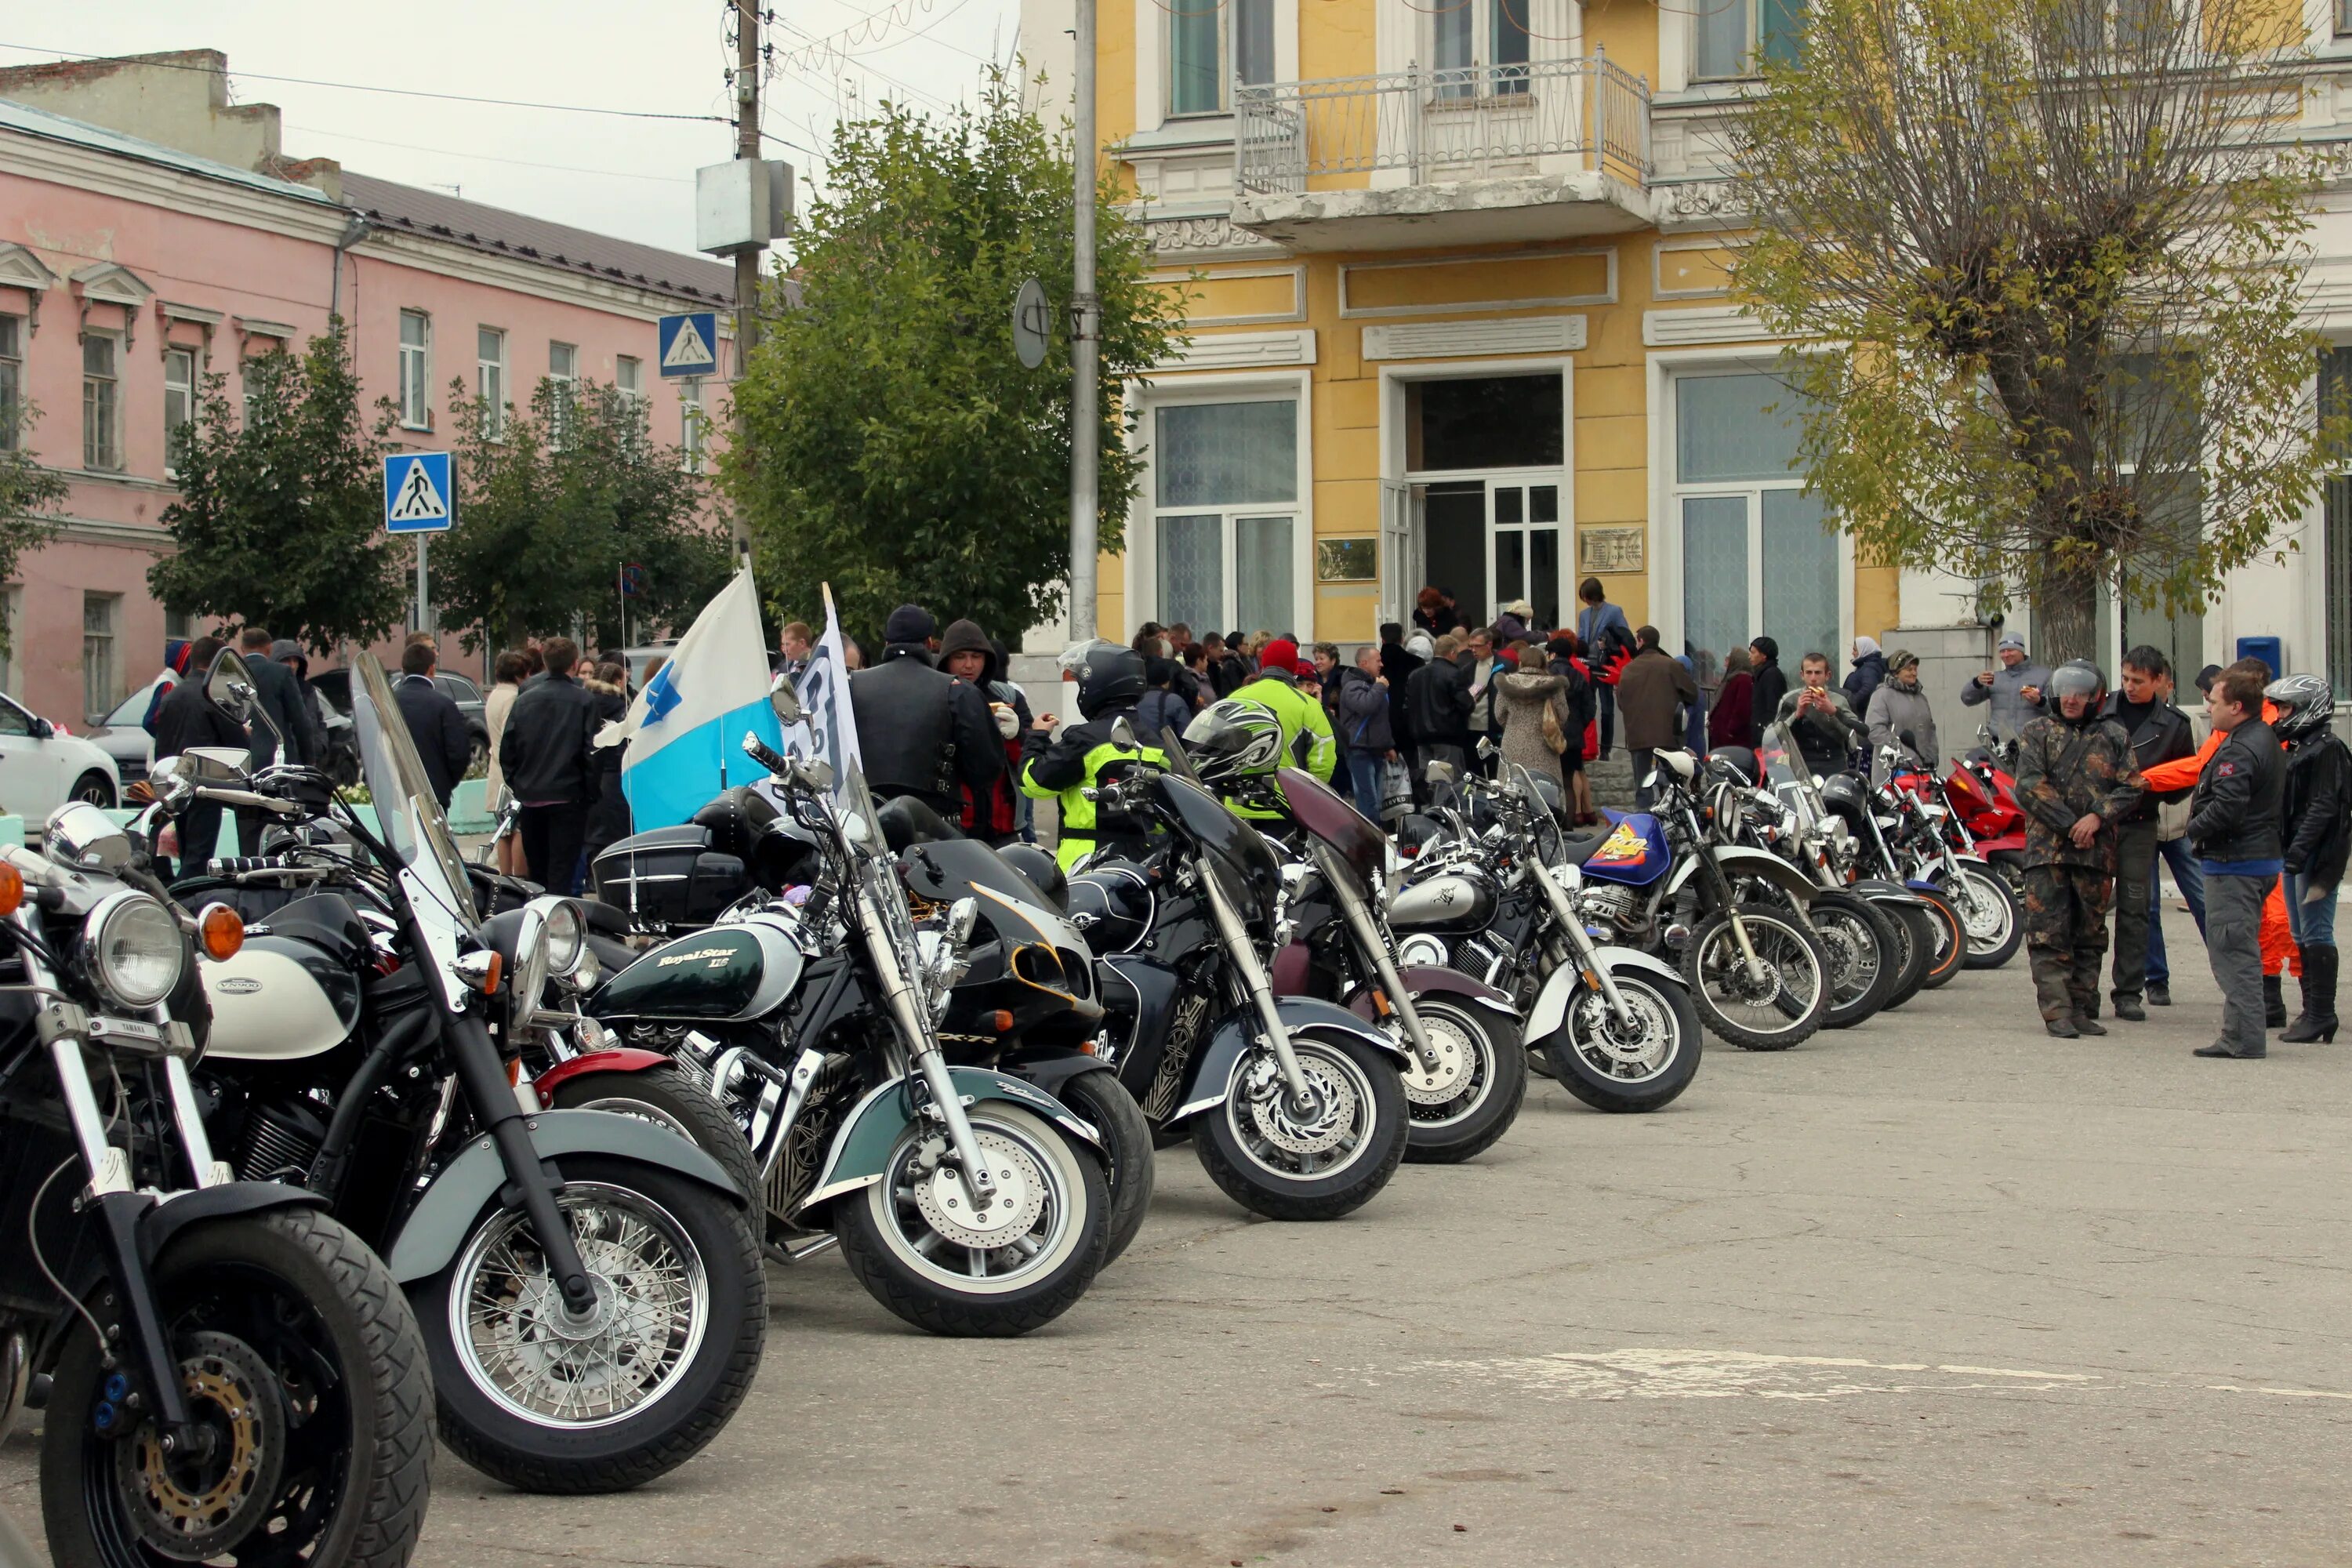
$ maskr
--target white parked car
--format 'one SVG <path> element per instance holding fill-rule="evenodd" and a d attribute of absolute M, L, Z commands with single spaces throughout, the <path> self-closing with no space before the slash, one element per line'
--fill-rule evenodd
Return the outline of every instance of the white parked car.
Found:
<path fill-rule="evenodd" d="M 152 738 L 142 724 L 159 686 L 167 690 L 179 678 L 166 668 L 156 679 L 135 691 L 104 717 L 101 726 L 83 731 L 83 736 L 114 759 L 120 779 L 126 784 L 146 777 L 152 757 Z"/>
<path fill-rule="evenodd" d="M 25 817 L 28 829 L 36 830 L 58 805 L 74 799 L 110 808 L 118 805 L 121 793 L 120 773 L 113 758 L 91 741 L 67 733 L 5 695 L 0 693 L 0 810 Z"/>

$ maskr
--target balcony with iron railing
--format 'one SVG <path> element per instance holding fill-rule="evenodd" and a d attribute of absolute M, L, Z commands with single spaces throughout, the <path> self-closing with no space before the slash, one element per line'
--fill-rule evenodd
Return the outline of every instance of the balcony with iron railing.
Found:
<path fill-rule="evenodd" d="M 1645 79 L 1612 65 L 1598 48 L 1591 57 L 1460 68 L 1413 68 L 1383 75 L 1236 87 L 1234 223 L 1300 249 L 1380 248 L 1439 242 L 1549 238 L 1633 230 L 1648 222 L 1650 90 Z"/>

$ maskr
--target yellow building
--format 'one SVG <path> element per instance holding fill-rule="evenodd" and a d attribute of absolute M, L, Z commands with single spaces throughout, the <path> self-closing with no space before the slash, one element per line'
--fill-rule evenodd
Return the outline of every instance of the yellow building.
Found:
<path fill-rule="evenodd" d="M 1186 291 L 1191 349 L 1135 392 L 1150 469 L 1122 556 L 1102 561 L 1098 619 L 1105 635 L 1126 636 L 1147 619 L 1355 642 L 1408 614 L 1423 584 L 1448 587 L 1474 622 L 1526 597 L 1542 624 L 1573 623 L 1577 583 L 1596 574 L 1633 620 L 1712 652 L 1770 633 L 1787 662 L 1817 647 L 1843 666 L 1847 642 L 1896 620 L 1896 574 L 1856 565 L 1788 467 L 1795 436 L 1760 326 L 1727 296 L 1725 116 L 1758 52 L 1785 47 L 1796 0 L 1727 0 L 1713 10 L 1534 0 L 1102 0 L 1097 99 L 1105 155 L 1129 180 L 1168 286 Z M 1069 0 L 1029 0 L 1023 26 L 1032 61 L 1066 84 Z"/>

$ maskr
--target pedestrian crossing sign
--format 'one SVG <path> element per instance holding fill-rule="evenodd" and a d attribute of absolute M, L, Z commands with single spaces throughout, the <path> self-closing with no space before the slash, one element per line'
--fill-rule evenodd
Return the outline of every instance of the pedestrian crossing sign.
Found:
<path fill-rule="evenodd" d="M 658 373 L 665 378 L 697 377 L 717 374 L 718 363 L 716 312 L 705 311 L 662 316 L 658 321 Z"/>
<path fill-rule="evenodd" d="M 386 531 L 397 533 L 447 531 L 455 521 L 452 456 L 445 452 L 406 452 L 389 455 L 383 458 Z"/>

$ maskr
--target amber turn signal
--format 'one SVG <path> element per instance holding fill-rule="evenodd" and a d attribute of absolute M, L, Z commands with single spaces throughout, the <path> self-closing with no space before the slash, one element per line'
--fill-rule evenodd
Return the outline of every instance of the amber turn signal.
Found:
<path fill-rule="evenodd" d="M 12 916 L 24 902 L 26 889 L 22 872 L 13 864 L 0 861 L 0 917 Z"/>
<path fill-rule="evenodd" d="M 489 955 L 482 974 L 481 990 L 485 995 L 495 995 L 499 987 L 503 973 L 503 954 L 493 951 Z"/>
<path fill-rule="evenodd" d="M 216 962 L 225 961 L 235 956 L 241 949 L 245 932 L 244 923 L 236 911 L 222 901 L 206 905 L 198 917 L 198 935 L 201 947 L 205 956 Z"/>

